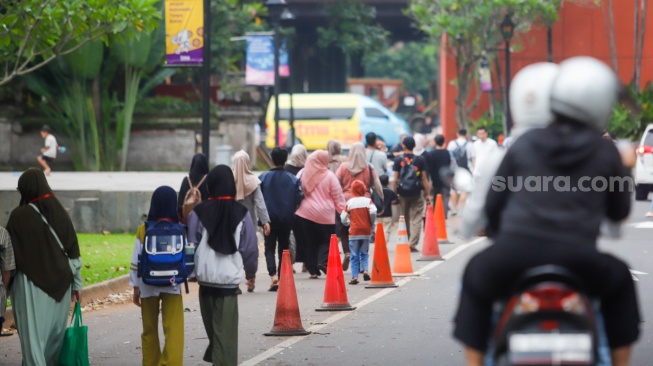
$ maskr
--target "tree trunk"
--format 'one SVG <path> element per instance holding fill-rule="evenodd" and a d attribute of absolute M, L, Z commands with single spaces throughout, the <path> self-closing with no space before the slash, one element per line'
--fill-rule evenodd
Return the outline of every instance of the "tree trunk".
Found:
<path fill-rule="evenodd" d="M 640 0 L 639 2 L 635 0 L 635 28 L 634 61 L 633 75 L 631 82 L 635 90 L 639 90 L 640 88 L 641 71 L 645 31 L 647 0 Z"/>
<path fill-rule="evenodd" d="M 604 14 L 604 23 L 608 22 L 606 27 L 604 27 L 609 43 L 609 48 L 611 66 L 616 74 L 618 71 L 618 63 L 615 36 L 614 16 L 613 11 L 613 0 L 608 0 L 604 5 L 603 10 Z"/>

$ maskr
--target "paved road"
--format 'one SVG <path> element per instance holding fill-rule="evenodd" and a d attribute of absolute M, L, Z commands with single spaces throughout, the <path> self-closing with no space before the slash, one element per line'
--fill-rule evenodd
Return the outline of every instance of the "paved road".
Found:
<path fill-rule="evenodd" d="M 242 365 L 446 365 L 463 365 L 461 347 L 451 339 L 451 319 L 457 300 L 458 282 L 464 265 L 471 256 L 487 244 L 482 238 L 469 243 L 458 241 L 454 244 L 440 246 L 441 251 L 446 258 L 445 262 L 412 262 L 421 276 L 398 281 L 400 288 L 369 290 L 360 286 L 348 286 L 349 302 L 358 307 L 354 312 L 328 313 L 314 312 L 321 305 L 325 279 L 310 280 L 306 274 L 299 273 L 295 276 L 303 326 L 314 333 L 308 336 L 287 338 L 262 336 L 272 327 L 276 294 L 267 292 L 268 281 L 264 266 L 260 265 L 256 292 L 252 294 L 245 293 L 239 298 L 240 314 L 239 358 Z M 139 309 L 127 303 L 85 313 L 84 321 L 89 327 L 90 354 L 94 365 L 140 365 L 140 341 L 141 323 Z M 653 317 L 653 229 L 653 221 L 647 221 L 643 216 L 649 205 L 637 202 L 623 239 L 619 241 L 601 240 L 600 248 L 615 253 L 628 261 L 634 269 L 651 275 L 639 275 L 638 287 L 644 320 Z M 193 292 L 183 298 L 187 309 L 185 321 L 185 365 L 207 365 L 200 360 L 208 342 L 202 326 L 196 291 L 193 287 Z M 643 333 L 635 349 L 633 365 L 649 365 L 653 355 L 653 327 L 645 321 L 642 325 Z M 16 365 L 20 364 L 20 350 L 17 336 L 0 339 L 0 365 Z M 390 239 L 390 259 L 394 257 L 394 240 Z"/>

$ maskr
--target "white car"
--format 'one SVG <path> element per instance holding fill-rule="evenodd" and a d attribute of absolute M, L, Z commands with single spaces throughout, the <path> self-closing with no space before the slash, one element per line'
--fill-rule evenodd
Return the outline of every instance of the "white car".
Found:
<path fill-rule="evenodd" d="M 648 199 L 648 194 L 653 191 L 653 124 L 649 124 L 646 128 L 639 145 L 636 150 L 637 158 L 635 172 L 635 198 L 640 201 Z"/>

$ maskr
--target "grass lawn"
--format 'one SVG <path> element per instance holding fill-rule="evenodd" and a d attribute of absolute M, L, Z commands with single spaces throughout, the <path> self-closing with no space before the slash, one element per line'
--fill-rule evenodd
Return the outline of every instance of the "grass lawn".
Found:
<path fill-rule="evenodd" d="M 82 271 L 82 278 L 85 286 L 97 283 L 123 275 L 128 274 L 131 260 L 135 237 L 135 234 L 112 234 L 108 235 L 98 234 L 77 234 L 83 264 Z M 7 306 L 11 306 L 10 298 L 8 299 Z"/>
<path fill-rule="evenodd" d="M 81 253 L 83 265 L 82 270 L 82 278 L 85 286 L 97 283 L 123 275 L 128 274 L 134 245 L 135 234 L 112 234 L 108 235 L 98 234 L 78 234 L 79 245 Z"/>

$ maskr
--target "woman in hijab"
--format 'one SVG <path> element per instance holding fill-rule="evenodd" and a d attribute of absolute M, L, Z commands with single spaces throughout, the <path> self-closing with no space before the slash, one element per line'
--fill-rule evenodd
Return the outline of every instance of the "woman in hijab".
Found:
<path fill-rule="evenodd" d="M 246 207 L 250 215 L 253 224 L 256 226 L 259 220 L 263 226 L 265 236 L 270 235 L 270 219 L 260 186 L 261 181 L 251 172 L 249 167 L 250 163 L 249 155 L 245 151 L 241 150 L 234 155 L 233 170 L 235 178 L 236 190 L 236 201 L 240 203 Z M 248 280 L 247 286 L 248 292 L 253 292 L 255 287 L 255 276 Z"/>
<path fill-rule="evenodd" d="M 20 205 L 12 211 L 7 226 L 12 241 L 15 258 L 16 270 L 11 291 L 12 304 L 21 345 L 24 365 L 53 365 L 57 362 L 67 324 L 70 301 L 81 301 L 81 291 L 82 287 L 80 251 L 74 227 L 66 211 L 52 192 L 42 171 L 35 169 L 29 169 L 22 174 L 18 181 L 18 189 L 21 195 Z"/>
<path fill-rule="evenodd" d="M 133 288 L 133 303 L 141 308 L 143 330 L 142 337 L 142 365 L 183 365 L 184 334 L 184 311 L 180 285 L 154 286 L 144 284 L 138 274 L 138 267 L 139 257 L 142 252 L 145 241 L 146 222 L 138 226 L 132 257 L 130 272 L 130 284 Z M 161 186 L 154 191 L 147 219 L 147 225 L 163 220 L 178 223 L 176 208 L 177 200 L 177 195 L 174 189 L 168 186 Z M 159 309 L 161 309 L 163 330 L 165 338 L 163 353 L 160 348 L 158 325 Z"/>
<path fill-rule="evenodd" d="M 177 213 L 179 218 L 182 219 L 182 209 L 185 197 L 190 188 L 189 179 L 193 186 L 197 186 L 207 174 L 209 170 L 208 158 L 205 154 L 198 153 L 193 156 L 189 173 L 187 177 L 182 180 L 177 199 Z M 202 197 L 202 201 L 206 200 L 208 193 L 206 181 L 205 181 L 198 187 Z"/>
<path fill-rule="evenodd" d="M 312 278 L 318 278 L 321 270 L 326 274 L 326 268 L 331 234 L 335 234 L 335 219 L 334 212 L 341 213 L 345 206 L 345 202 L 340 184 L 334 174 L 328 170 L 329 154 L 323 150 L 317 150 L 308 157 L 305 168 L 299 174 L 303 189 L 304 197 L 297 211 L 293 228 L 297 242 L 297 260 L 304 263 Z"/>
<path fill-rule="evenodd" d="M 426 143 L 426 138 L 423 134 L 419 133 L 417 133 L 413 135 L 415 142 L 415 147 L 413 151 L 414 155 L 418 156 L 425 156 L 427 141 Z"/>
<path fill-rule="evenodd" d="M 347 160 L 337 170 L 336 175 L 342 187 L 345 201 L 347 201 L 352 198 L 352 193 L 351 188 L 354 181 L 359 180 L 365 184 L 365 197 L 370 198 L 371 195 L 369 191 L 371 186 L 383 199 L 382 187 L 376 171 L 370 163 L 366 161 L 366 154 L 364 145 L 359 142 L 353 144 Z M 344 252 L 343 265 L 343 270 L 348 270 L 350 258 L 349 241 L 349 227 L 343 224 L 339 233 Z"/>
<path fill-rule="evenodd" d="M 292 149 L 287 163 L 284 167 L 284 170 L 296 176 L 300 170 L 304 168 L 307 158 L 308 154 L 306 148 L 300 144 L 296 144 Z"/>
<path fill-rule="evenodd" d="M 336 140 L 330 140 L 327 144 L 327 150 L 329 154 L 329 160 L 328 169 L 335 174 L 342 163 L 346 160 L 346 156 L 342 155 L 342 151 L 341 144 Z"/>
<path fill-rule="evenodd" d="M 199 299 L 202 318 L 209 341 L 203 360 L 214 365 L 236 366 L 238 362 L 238 305 L 237 301 L 238 287 L 244 278 L 251 278 L 256 274 L 258 263 L 258 246 L 255 228 L 244 205 L 235 201 L 236 189 L 233 172 L 228 166 L 218 165 L 209 172 L 207 179 L 209 198 L 195 207 L 188 219 L 188 242 L 196 245 L 195 262 L 195 275 L 199 285 Z"/>

